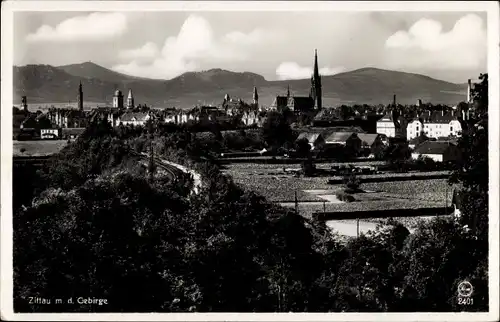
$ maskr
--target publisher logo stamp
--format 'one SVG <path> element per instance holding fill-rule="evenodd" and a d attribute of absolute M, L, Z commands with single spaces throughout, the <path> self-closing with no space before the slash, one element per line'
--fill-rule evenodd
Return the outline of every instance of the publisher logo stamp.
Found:
<path fill-rule="evenodd" d="M 464 297 L 467 298 L 471 296 L 473 292 L 473 287 L 471 283 L 467 281 L 462 281 L 458 286 L 458 294 L 460 297 Z"/>
<path fill-rule="evenodd" d="M 472 284 L 468 281 L 463 281 L 458 285 L 457 292 L 457 296 L 458 304 L 461 305 L 470 306 L 468 305 L 473 305 L 473 298 L 471 297 L 473 293 L 473 288 Z"/>

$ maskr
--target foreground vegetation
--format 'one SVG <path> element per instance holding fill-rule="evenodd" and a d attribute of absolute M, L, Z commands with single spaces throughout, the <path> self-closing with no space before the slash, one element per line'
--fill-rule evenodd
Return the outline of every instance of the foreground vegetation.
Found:
<path fill-rule="evenodd" d="M 482 128 L 471 127 L 460 143 L 466 157 L 452 178 L 464 186 L 463 197 L 467 202 L 461 221 L 439 218 L 419 225 L 412 234 L 400 224 L 344 242 L 330 232 L 323 223 L 311 221 L 295 214 L 293 210 L 274 205 L 258 194 L 241 188 L 211 164 L 209 150 L 187 131 L 124 129 L 114 131 L 105 122 L 92 126 L 73 143 L 67 146 L 48 167 L 25 178 L 27 187 L 14 186 L 14 194 L 24 196 L 16 198 L 14 220 L 14 311 L 145 312 L 290 312 L 346 312 L 484 311 L 488 310 L 488 222 L 487 123 L 483 123 Z M 196 169 L 204 177 L 204 187 L 197 197 L 188 197 L 191 183 L 183 178 L 173 181 L 147 174 L 147 170 L 140 166 L 128 147 L 143 152 L 152 147 L 165 158 Z M 72 304 L 28 305 L 28 296 L 51 298 L 87 297 L 107 299 L 107 305 L 78 305 Z M 457 284 L 466 279 L 474 285 L 474 306 L 459 306 L 457 300 Z"/>

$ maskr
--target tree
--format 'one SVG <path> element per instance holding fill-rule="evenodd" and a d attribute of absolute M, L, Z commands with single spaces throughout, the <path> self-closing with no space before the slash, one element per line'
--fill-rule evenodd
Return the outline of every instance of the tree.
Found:
<path fill-rule="evenodd" d="M 307 138 L 303 138 L 296 141 L 295 146 L 297 154 L 298 157 L 301 158 L 305 159 L 302 163 L 302 170 L 305 176 L 311 176 L 315 173 L 315 168 L 313 160 L 312 161 L 311 146 Z"/>
<path fill-rule="evenodd" d="M 351 117 L 355 115 L 354 114 L 352 107 L 346 105 L 342 105 L 340 108 L 340 116 L 342 120 L 347 120 Z"/>
<path fill-rule="evenodd" d="M 301 139 L 300 139 L 295 142 L 295 146 L 296 152 L 298 157 L 303 158 L 307 158 L 310 156 L 311 146 L 307 138 L 303 138 Z"/>
<path fill-rule="evenodd" d="M 270 147 L 281 147 L 286 141 L 291 141 L 292 137 L 292 131 L 289 123 L 285 114 L 286 113 L 271 112 L 264 123 L 262 129 L 263 138 Z"/>
<path fill-rule="evenodd" d="M 358 192 L 361 184 L 361 180 L 355 175 L 357 174 L 351 173 L 353 174 L 349 174 L 345 175 L 343 180 L 344 182 L 345 188 L 345 192 L 347 193 L 351 193 Z"/>
<path fill-rule="evenodd" d="M 462 223 L 472 228 L 480 238 L 485 238 L 487 241 L 488 231 L 488 193 L 489 187 L 488 154 L 488 78 L 487 74 L 481 74 L 480 78 L 481 82 L 474 87 L 473 95 L 476 114 L 476 118 L 469 123 L 472 123 L 459 139 L 458 146 L 461 151 L 461 158 L 457 163 L 450 180 L 451 183 L 460 183 L 463 187 L 461 194 L 464 204 Z"/>
<path fill-rule="evenodd" d="M 101 176 L 69 191 L 58 189 L 49 189 L 38 198 L 30 208 L 19 213 L 14 222 L 15 232 L 14 266 L 15 304 L 16 310 L 44 312 L 58 310 L 91 312 L 96 311 L 143 311 L 170 310 L 175 298 L 182 298 L 182 294 L 177 294 L 176 285 L 183 281 L 187 292 L 190 282 L 181 272 L 182 261 L 170 261 L 179 257 L 183 248 L 178 246 L 185 234 L 178 222 L 186 209 L 185 196 L 178 196 L 165 186 L 161 191 L 149 185 L 144 177 L 136 177 L 126 173 Z M 25 296 L 43 296 L 49 298 L 75 298 L 85 294 L 98 298 L 107 298 L 108 304 L 101 306 L 57 304 L 35 306 L 27 304 Z M 180 303 L 180 307 L 186 310 L 192 303 Z"/>
<path fill-rule="evenodd" d="M 483 275 L 482 279 L 477 279 L 478 267 L 484 264 L 484 250 L 486 250 L 479 240 L 475 239 L 474 235 L 462 229 L 462 226 L 456 223 L 450 218 L 437 218 L 430 222 L 422 223 L 410 237 L 402 250 L 402 256 L 400 260 L 399 268 L 404 274 L 400 297 L 396 310 L 401 311 L 419 311 L 436 312 L 470 310 L 474 311 L 487 310 L 488 302 L 479 300 L 476 304 L 476 298 L 487 297 L 488 292 L 484 288 L 484 280 L 487 280 L 487 275 Z M 475 279 L 479 288 L 474 294 L 474 305 L 469 307 L 459 306 L 457 298 L 457 286 L 460 281 Z"/>

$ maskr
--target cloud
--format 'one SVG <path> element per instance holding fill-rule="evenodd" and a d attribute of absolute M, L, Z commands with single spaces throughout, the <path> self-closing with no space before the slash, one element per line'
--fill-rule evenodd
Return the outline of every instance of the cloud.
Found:
<path fill-rule="evenodd" d="M 54 27 L 46 25 L 39 27 L 36 32 L 27 36 L 27 41 L 34 42 L 68 42 L 105 40 L 117 36 L 121 35 L 127 30 L 127 17 L 121 13 L 104 13 L 99 12 L 86 15 L 73 17 L 63 21 Z"/>
<path fill-rule="evenodd" d="M 313 67 L 304 67 L 294 62 L 282 62 L 276 69 L 276 74 L 279 80 L 303 79 L 312 77 L 313 72 Z M 324 67 L 319 69 L 319 73 L 324 76 L 333 75 L 344 71 L 344 67 L 329 68 L 331 67 Z"/>
<path fill-rule="evenodd" d="M 205 18 L 192 14 L 184 22 L 177 36 L 166 39 L 161 50 L 155 52 L 153 45 L 145 45 L 137 49 L 125 51 L 120 54 L 122 58 L 126 56 L 132 60 L 127 63 L 116 65 L 112 68 L 116 71 L 137 76 L 167 79 L 175 77 L 185 72 L 198 70 L 203 64 L 219 64 L 225 62 L 243 62 L 251 58 L 252 46 L 262 46 L 264 42 L 272 39 L 278 34 L 258 29 L 245 33 L 238 31 L 232 31 L 218 38 L 214 34 L 212 27 Z M 150 64 L 141 64 L 140 59 L 131 56 L 138 54 L 152 54 L 156 52 L 156 56 Z"/>
<path fill-rule="evenodd" d="M 148 42 L 141 47 L 133 49 L 125 50 L 121 51 L 119 54 L 120 58 L 131 60 L 138 59 L 152 59 L 156 58 L 159 54 L 160 50 L 156 44 L 152 42 Z"/>
<path fill-rule="evenodd" d="M 411 26 L 408 31 L 404 30 L 397 31 L 386 40 L 385 45 L 389 52 L 387 61 L 398 67 L 431 68 L 443 69 L 447 68 L 456 69 L 479 68 L 485 64 L 487 44 L 486 37 L 486 31 L 483 27 L 483 21 L 478 15 L 472 14 L 468 14 L 459 19 L 451 30 L 447 32 L 443 32 L 443 28 L 441 23 L 435 20 L 422 18 Z"/>
<path fill-rule="evenodd" d="M 225 35 L 224 40 L 227 43 L 237 44 L 243 46 L 250 46 L 257 45 L 264 40 L 269 38 L 278 36 L 277 32 L 271 32 L 260 29 L 256 29 L 246 34 L 242 32 L 238 31 L 234 31 L 229 33 Z"/>

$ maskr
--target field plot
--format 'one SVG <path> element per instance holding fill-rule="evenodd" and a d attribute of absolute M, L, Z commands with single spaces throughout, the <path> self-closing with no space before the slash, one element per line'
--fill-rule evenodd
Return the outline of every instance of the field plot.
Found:
<path fill-rule="evenodd" d="M 441 207 L 446 206 L 446 199 L 450 205 L 453 187 L 447 185 L 447 179 L 416 180 L 393 182 L 363 183 L 360 188 L 370 193 L 359 193 L 354 196 L 358 200 L 352 204 L 340 203 L 328 204 L 329 198 L 324 195 L 333 195 L 344 186 L 327 184 L 328 177 L 298 178 L 283 173 L 283 166 L 275 165 L 245 164 L 233 164 L 228 166 L 224 172 L 232 176 L 235 182 L 246 188 L 257 192 L 274 202 L 293 202 L 297 191 L 298 202 L 314 201 L 319 202 L 327 201 L 327 206 L 332 207 L 328 211 L 350 211 L 347 209 L 360 210 L 378 210 L 386 208 L 400 208 Z M 315 207 L 312 203 L 309 207 Z"/>
<path fill-rule="evenodd" d="M 60 151 L 67 145 L 67 140 L 35 140 L 33 141 L 13 141 L 13 156 L 22 157 L 28 157 L 47 156 L 58 153 Z"/>
<path fill-rule="evenodd" d="M 316 190 L 318 189 L 331 191 L 333 195 L 337 189 L 333 186 L 328 184 L 326 178 L 298 178 L 283 173 L 283 166 L 277 165 L 260 165 L 238 164 L 232 164 L 223 172 L 231 175 L 235 182 L 249 190 L 255 191 L 264 196 L 269 200 L 275 202 L 279 202 L 294 201 L 296 191 L 299 201 L 322 201 L 325 200 L 312 194 L 304 192 L 304 190 Z"/>

